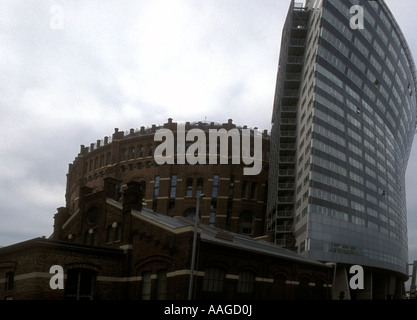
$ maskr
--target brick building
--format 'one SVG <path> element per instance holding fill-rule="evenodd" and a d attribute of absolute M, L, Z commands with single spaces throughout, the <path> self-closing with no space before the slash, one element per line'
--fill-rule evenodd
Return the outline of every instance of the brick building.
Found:
<path fill-rule="evenodd" d="M 128 181 L 137 181 L 141 183 L 144 194 L 144 202 L 149 209 L 175 217 L 193 215 L 196 209 L 195 195 L 202 193 L 206 195 L 201 199 L 200 209 L 202 222 L 222 229 L 254 236 L 263 236 L 265 232 L 265 218 L 269 155 L 269 136 L 266 130 L 262 132 L 262 171 L 256 175 L 243 175 L 244 163 L 232 164 L 232 152 L 237 144 L 232 139 L 228 139 L 228 164 L 211 165 L 207 164 L 170 164 L 158 165 L 154 158 L 154 151 L 161 142 L 155 141 L 155 132 L 160 129 L 169 129 L 174 133 L 176 146 L 178 124 L 169 119 L 163 126 L 142 127 L 138 130 L 132 129 L 126 133 L 116 128 L 112 136 L 91 144 L 89 148 L 82 145 L 79 154 L 69 166 L 67 177 L 66 207 L 71 215 L 79 209 L 79 195 L 84 186 L 98 192 L 102 187 L 104 178 L 110 177 L 119 181 L 117 186 L 120 192 Z M 236 126 L 230 118 L 227 123 L 197 122 L 184 124 L 186 133 L 193 129 L 199 129 L 205 132 L 207 144 L 207 159 L 209 156 L 209 130 L 219 130 L 223 129 L 227 131 L 248 129 L 247 126 Z M 217 148 L 220 152 L 220 142 L 217 140 Z M 186 147 L 193 143 L 187 140 Z M 254 134 L 256 128 L 249 130 Z"/>
<path fill-rule="evenodd" d="M 59 208 L 55 217 L 54 232 L 50 239 L 38 238 L 19 243 L 0 249 L 0 299 L 167 299 L 182 300 L 188 297 L 194 226 L 194 220 L 184 217 L 176 218 L 157 213 L 141 205 L 142 191 L 140 182 L 129 182 L 123 194 L 123 203 L 119 202 L 113 187 L 117 181 L 106 177 L 102 190 L 95 192 L 84 188 L 79 200 L 80 210 L 71 215 L 66 208 Z M 296 253 L 279 247 L 274 244 L 217 228 L 201 223 L 198 228 L 197 255 L 193 299 L 324 299 L 330 296 L 333 269 L 327 265 L 301 257 Z M 52 265 L 62 265 L 65 275 L 65 289 L 52 290 L 49 283 L 53 275 L 49 271 Z M 86 239 L 68 236 L 86 229 Z"/>

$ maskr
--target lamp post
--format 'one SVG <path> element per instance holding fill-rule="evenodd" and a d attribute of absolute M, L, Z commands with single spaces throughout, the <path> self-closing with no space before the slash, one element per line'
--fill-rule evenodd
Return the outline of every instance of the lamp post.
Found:
<path fill-rule="evenodd" d="M 190 279 L 189 283 L 188 300 L 192 300 L 193 292 L 193 286 L 195 266 L 196 255 L 197 235 L 198 226 L 199 218 L 199 214 L 200 198 L 205 195 L 204 194 L 201 194 L 197 195 L 197 201 L 195 219 L 194 233 L 193 240 L 192 255 L 191 260 Z"/>

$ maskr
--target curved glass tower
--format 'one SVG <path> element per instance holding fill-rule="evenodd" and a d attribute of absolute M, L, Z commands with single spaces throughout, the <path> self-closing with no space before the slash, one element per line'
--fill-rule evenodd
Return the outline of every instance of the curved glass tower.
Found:
<path fill-rule="evenodd" d="M 342 290 L 347 298 L 381 298 L 400 297 L 407 272 L 408 252 L 405 174 L 416 127 L 416 98 L 417 86 L 415 66 L 406 41 L 385 1 L 322 0 L 307 0 L 306 4 L 292 3 L 284 26 L 272 121 L 270 169 L 268 204 L 268 228 L 276 243 L 294 249 L 310 258 L 336 263 L 336 268 L 333 295 L 336 299 Z M 365 273 L 364 290 L 349 290 L 349 265 L 363 265 Z"/>

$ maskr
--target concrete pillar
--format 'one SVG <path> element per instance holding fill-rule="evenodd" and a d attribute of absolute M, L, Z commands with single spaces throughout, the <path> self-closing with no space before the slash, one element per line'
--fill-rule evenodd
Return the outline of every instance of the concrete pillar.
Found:
<path fill-rule="evenodd" d="M 394 298 L 396 286 L 396 277 L 392 274 L 388 276 L 387 277 L 387 298 L 392 299 Z"/>
<path fill-rule="evenodd" d="M 350 293 L 348 279 L 347 275 L 347 271 L 345 267 L 337 266 L 336 264 L 336 272 L 333 285 L 332 294 L 332 300 L 340 300 L 343 296 L 343 300 L 350 300 Z"/>

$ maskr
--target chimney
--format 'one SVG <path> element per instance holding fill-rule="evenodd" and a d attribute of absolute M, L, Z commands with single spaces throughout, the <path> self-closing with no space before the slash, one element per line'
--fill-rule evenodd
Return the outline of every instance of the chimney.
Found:
<path fill-rule="evenodd" d="M 106 198 L 110 198 L 117 201 L 120 199 L 119 191 L 118 184 L 119 186 L 119 181 L 116 179 L 110 177 L 106 177 L 105 179 L 104 177 L 104 194 Z"/>
<path fill-rule="evenodd" d="M 63 207 L 59 207 L 58 209 L 57 207 L 57 212 L 54 216 L 54 228 L 53 239 L 56 240 L 63 240 L 62 237 L 62 227 L 65 222 L 70 218 L 67 208 Z"/>
<path fill-rule="evenodd" d="M 122 131 L 120 131 L 120 133 L 118 128 L 113 129 L 116 131 L 113 133 L 112 140 L 122 140 L 124 137 L 124 132 Z"/>
<path fill-rule="evenodd" d="M 134 210 L 141 211 L 142 209 L 142 203 L 144 196 L 144 194 L 140 183 L 136 181 L 132 181 L 127 183 L 127 188 L 128 189 L 124 190 L 123 197 L 123 213 L 129 213 L 132 209 Z"/>
<path fill-rule="evenodd" d="M 80 148 L 80 154 L 83 155 L 87 153 L 88 153 L 88 148 L 87 148 L 83 145 L 81 145 Z"/>

